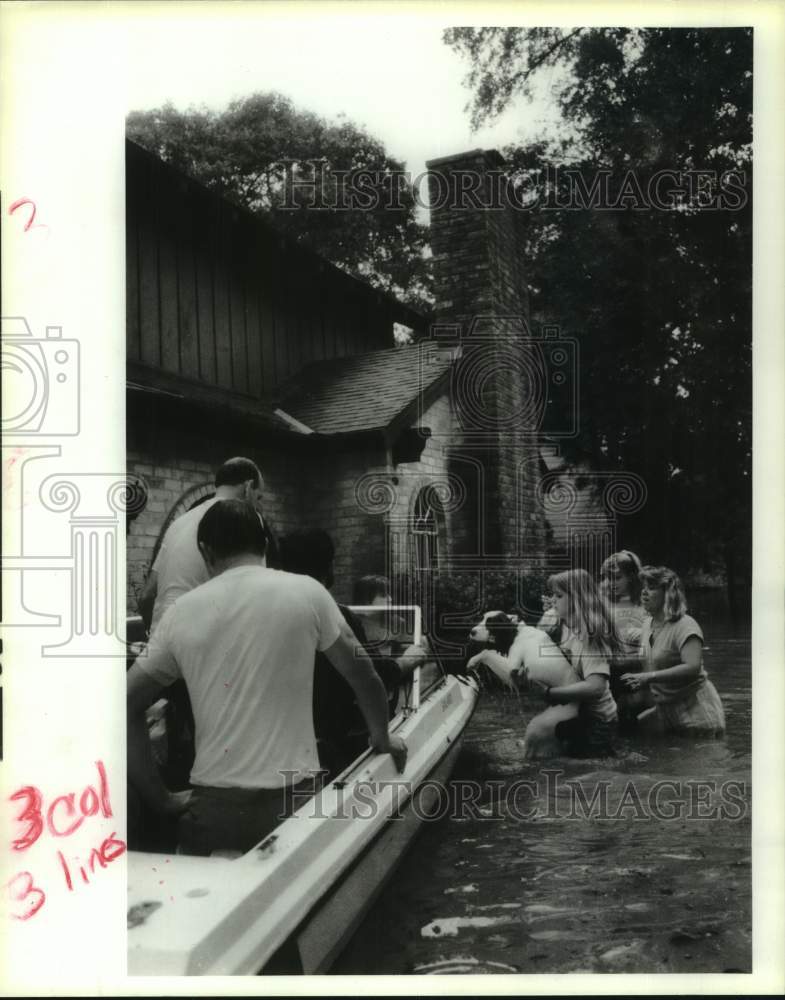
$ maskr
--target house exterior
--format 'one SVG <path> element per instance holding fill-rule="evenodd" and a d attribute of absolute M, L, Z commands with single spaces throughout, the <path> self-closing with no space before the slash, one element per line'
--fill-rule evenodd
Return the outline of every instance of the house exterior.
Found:
<path fill-rule="evenodd" d="M 148 504 L 130 526 L 127 545 L 128 605 L 131 614 L 163 533 L 174 518 L 213 491 L 214 469 L 233 454 L 256 459 L 265 479 L 265 514 L 279 536 L 300 528 L 323 528 L 332 535 L 337 550 L 334 595 L 349 600 L 354 580 L 369 572 L 414 579 L 426 572 L 530 571 L 544 564 L 547 530 L 537 487 L 542 470 L 537 421 L 519 352 L 528 335 L 528 297 L 523 266 L 522 213 L 461 203 L 459 185 L 462 172 L 498 173 L 499 154 L 476 151 L 430 163 L 455 196 L 432 210 L 432 243 L 437 271 L 436 323 L 282 237 L 263 221 L 225 201 L 130 142 L 127 146 L 127 458 L 129 474 L 145 480 Z M 394 346 L 393 324 L 410 326 L 420 340 L 408 347 Z"/>

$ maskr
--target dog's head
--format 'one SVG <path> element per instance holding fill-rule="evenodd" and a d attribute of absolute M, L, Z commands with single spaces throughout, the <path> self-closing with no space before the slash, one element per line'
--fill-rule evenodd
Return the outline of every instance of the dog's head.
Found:
<path fill-rule="evenodd" d="M 506 614 L 500 611 L 485 612 L 480 622 L 471 629 L 469 636 L 471 641 L 494 649 L 503 655 L 507 655 L 517 634 L 520 622 L 516 616 Z"/>

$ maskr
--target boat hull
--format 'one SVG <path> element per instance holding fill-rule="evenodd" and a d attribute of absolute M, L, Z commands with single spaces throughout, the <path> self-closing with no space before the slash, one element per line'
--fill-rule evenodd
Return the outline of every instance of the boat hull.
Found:
<path fill-rule="evenodd" d="M 272 970 L 271 959 L 284 953 L 296 957 L 304 972 L 322 972 L 329 968 L 395 868 L 424 818 L 432 812 L 427 796 L 438 794 L 438 782 L 446 782 L 457 755 L 460 740 L 477 701 L 477 686 L 464 678 L 448 677 L 425 694 L 418 710 L 393 722 L 392 729 L 406 739 L 409 750 L 406 772 L 399 776 L 389 755 L 367 754 L 304 805 L 256 848 L 236 860 L 129 853 L 129 975 L 248 974 Z"/>
<path fill-rule="evenodd" d="M 302 972 L 312 974 L 325 973 L 341 952 L 391 877 L 420 828 L 424 818 L 433 814 L 433 801 L 438 793 L 435 786 L 445 784 L 450 776 L 462 742 L 459 738 L 426 780 L 430 783 L 415 793 L 396 819 L 390 819 L 376 839 L 323 901 L 309 916 L 305 924 L 294 937 Z"/>

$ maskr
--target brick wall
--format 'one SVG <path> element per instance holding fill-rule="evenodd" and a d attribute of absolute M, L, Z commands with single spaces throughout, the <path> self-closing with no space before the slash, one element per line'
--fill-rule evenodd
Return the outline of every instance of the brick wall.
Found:
<path fill-rule="evenodd" d="M 162 427 L 158 422 L 137 417 L 128 423 L 127 471 L 144 479 L 148 489 L 148 506 L 131 525 L 127 541 L 128 613 L 136 613 L 137 599 L 151 565 L 154 547 L 168 518 L 176 510 L 180 513 L 206 492 L 212 492 L 215 469 L 227 458 L 240 453 L 256 461 L 264 475 L 264 510 L 279 536 L 298 529 L 322 528 L 330 533 L 337 549 L 334 594 L 341 602 L 350 600 L 354 580 L 369 573 L 384 574 L 409 570 L 412 551 L 409 533 L 413 503 L 418 490 L 445 474 L 453 421 L 447 396 L 437 399 L 416 423 L 432 430 L 419 461 L 388 468 L 385 449 L 353 451 L 308 458 L 238 441 L 216 428 Z M 358 488 L 369 479 L 387 487 L 382 503 L 370 484 L 360 498 Z M 389 560 L 388 543 L 390 532 L 404 539 Z M 446 556 L 451 514 L 444 514 L 444 534 L 440 541 Z"/>
<path fill-rule="evenodd" d="M 331 534 L 336 548 L 334 596 L 340 601 L 350 601 L 354 581 L 363 575 L 374 574 L 389 575 L 411 571 L 414 546 L 411 535 L 411 515 L 417 493 L 430 483 L 443 481 L 447 471 L 447 453 L 453 430 L 453 418 L 449 401 L 446 395 L 434 402 L 412 426 L 428 427 L 432 433 L 425 445 L 419 461 L 388 466 L 386 452 L 382 449 L 329 456 L 313 469 L 304 526 L 323 528 Z M 446 559 L 448 553 L 452 515 L 448 509 L 443 518 L 443 535 L 439 541 Z"/>
<path fill-rule="evenodd" d="M 464 476 L 472 501 L 455 520 L 455 554 L 485 558 L 492 562 L 511 559 L 534 565 L 544 557 L 544 520 L 536 498 L 538 455 L 533 433 L 536 429 L 538 396 L 544 389 L 532 356 L 529 334 L 529 301 L 524 258 L 524 213 L 510 208 L 504 195 L 506 181 L 499 176 L 503 163 L 497 152 L 476 151 L 429 162 L 428 169 L 442 176 L 439 184 L 432 183 L 431 238 L 435 264 L 437 323 L 452 325 L 464 348 L 458 368 L 454 406 L 461 429 L 450 455 L 453 470 Z"/>
<path fill-rule="evenodd" d="M 214 491 L 214 472 L 226 458 L 241 454 L 257 462 L 264 476 L 264 507 L 266 515 L 279 535 L 292 530 L 302 522 L 308 494 L 303 488 L 310 478 L 301 460 L 290 454 L 283 455 L 261 444 L 253 445 L 222 433 L 220 427 L 162 427 L 154 421 L 145 421 L 138 418 L 127 423 L 127 471 L 144 479 L 148 489 L 148 501 L 144 510 L 131 525 L 127 539 L 127 605 L 129 614 L 136 613 L 137 598 L 151 565 L 154 548 L 167 518 L 178 506 L 186 509 L 204 493 Z"/>

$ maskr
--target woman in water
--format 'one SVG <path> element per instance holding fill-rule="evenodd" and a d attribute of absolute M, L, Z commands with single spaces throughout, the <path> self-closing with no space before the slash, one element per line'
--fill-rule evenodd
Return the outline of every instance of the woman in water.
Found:
<path fill-rule="evenodd" d="M 575 718 L 558 724 L 554 732 L 571 756 L 594 756 L 612 753 L 617 726 L 617 707 L 610 689 L 610 661 L 619 653 L 619 645 L 608 608 L 598 591 L 591 577 L 584 569 L 563 571 L 550 577 L 547 583 L 553 594 L 553 607 L 558 620 L 549 633 L 577 672 L 580 680 L 572 684 L 546 689 L 546 700 L 550 704 L 579 703 L 579 715 Z"/>
<path fill-rule="evenodd" d="M 646 690 L 654 706 L 639 716 L 639 721 L 658 731 L 689 733 L 721 733 L 725 727 L 724 713 L 721 701 L 703 666 L 703 633 L 697 622 L 688 614 L 684 591 L 679 577 L 669 568 L 648 566 L 641 569 L 640 577 L 642 584 L 641 603 L 648 616 L 643 623 L 641 641 L 643 660 L 643 672 L 625 673 L 621 680 L 632 691 Z"/>
<path fill-rule="evenodd" d="M 623 673 L 641 670 L 640 648 L 642 629 L 646 614 L 640 603 L 641 583 L 639 575 L 642 568 L 640 561 L 636 554 L 628 550 L 621 550 L 609 556 L 603 563 L 600 572 L 600 591 L 609 605 L 621 649 L 611 664 L 611 691 L 617 703 L 620 725 L 634 725 L 640 712 L 650 704 L 643 690 L 632 692 L 621 680 Z"/>

